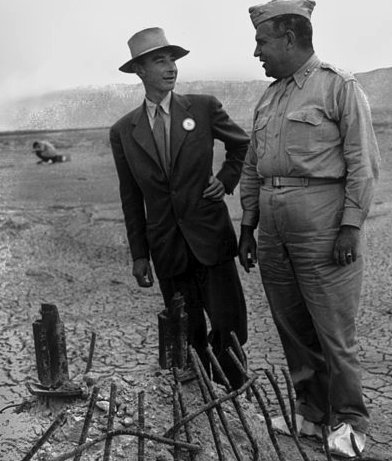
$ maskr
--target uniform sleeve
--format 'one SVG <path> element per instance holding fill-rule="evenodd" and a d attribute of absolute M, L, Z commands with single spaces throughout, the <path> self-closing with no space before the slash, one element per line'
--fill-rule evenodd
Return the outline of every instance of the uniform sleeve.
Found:
<path fill-rule="evenodd" d="M 360 228 L 368 213 L 374 192 L 375 182 L 378 178 L 380 157 L 378 147 L 373 128 L 369 104 L 365 95 L 358 82 L 354 80 L 349 80 L 344 84 L 339 100 L 340 124 L 340 130 L 343 143 L 343 153 L 346 166 L 346 178 L 344 210 L 341 225 L 350 225 Z"/>
<path fill-rule="evenodd" d="M 137 184 L 126 159 L 124 153 L 120 137 L 116 130 L 112 127 L 110 131 L 110 140 L 118 176 L 119 180 L 119 185 L 120 195 L 130 249 L 133 260 L 141 258 L 149 258 L 149 249 L 146 236 L 146 222 L 144 204 L 144 198 L 142 192 Z"/>
<path fill-rule="evenodd" d="M 221 104 L 215 97 L 211 97 L 210 103 L 211 123 L 214 138 L 223 142 L 226 150 L 225 159 L 220 170 L 216 175 L 219 180 L 221 180 L 225 187 L 226 193 L 232 194 L 239 181 L 243 162 L 246 154 L 249 142 L 249 138 L 245 131 L 234 122 L 223 109 Z"/>
<path fill-rule="evenodd" d="M 242 224 L 256 229 L 259 219 L 259 201 L 260 179 L 257 173 L 257 155 L 252 141 L 245 157 L 245 159 L 242 170 L 240 182 L 240 193 L 242 210 L 243 210 Z"/>

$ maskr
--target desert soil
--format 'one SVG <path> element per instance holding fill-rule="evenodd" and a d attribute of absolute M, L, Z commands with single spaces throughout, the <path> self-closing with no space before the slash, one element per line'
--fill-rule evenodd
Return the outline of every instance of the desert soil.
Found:
<path fill-rule="evenodd" d="M 107 401 L 112 381 L 118 385 L 118 405 L 115 425 L 134 427 L 137 422 L 137 400 L 139 392 L 145 391 L 146 407 L 146 429 L 161 435 L 172 425 L 171 374 L 158 368 L 157 315 L 163 307 L 157 283 L 149 290 L 139 288 L 133 280 L 118 194 L 118 184 L 107 138 L 107 129 L 42 133 L 37 137 L 52 140 L 61 153 L 71 155 L 71 162 L 46 166 L 38 165 L 30 147 L 36 135 L 27 133 L 0 135 L 0 458 L 5 461 L 21 459 L 49 426 L 62 408 L 67 410 L 68 422 L 47 442 L 34 459 L 49 460 L 74 448 L 77 444 L 88 400 L 42 401 L 29 394 L 24 382 L 37 380 L 31 322 L 38 318 L 41 302 L 56 303 L 65 326 L 70 374 L 82 386 L 91 333 L 96 332 L 97 338 L 92 371 L 100 392 L 100 399 Z M 392 130 L 379 124 L 376 128 L 383 160 L 381 177 L 367 224 L 367 263 L 358 322 L 359 351 L 363 368 L 364 393 L 371 415 L 371 425 L 365 454 L 384 459 L 392 459 L 392 269 L 392 184 L 390 177 L 392 170 Z M 268 369 L 275 373 L 284 392 L 284 381 L 281 370 L 285 365 L 285 359 L 270 315 L 257 270 L 247 275 L 239 268 L 249 311 L 249 340 L 245 347 L 250 371 L 257 374 L 270 412 L 278 415 L 279 409 L 264 370 Z M 258 415 L 261 410 L 241 397 L 241 401 L 263 450 L 263 460 L 277 459 Z M 204 446 L 203 455 L 196 459 L 217 459 L 205 416 L 193 421 L 193 438 Z M 121 437 L 113 440 L 112 459 L 137 459 L 135 439 Z M 231 408 L 226 406 L 226 410 L 245 460 L 252 459 L 247 441 Z M 106 429 L 106 412 L 96 408 L 89 437 L 94 438 Z M 170 453 L 163 445 L 147 442 L 147 459 L 171 459 Z M 201 405 L 201 398 L 194 383 L 183 388 L 190 411 Z M 289 437 L 278 436 L 288 461 L 302 459 Z M 304 440 L 304 447 L 311 460 L 326 460 L 318 442 Z M 237 191 L 227 202 L 237 232 L 241 215 Z M 103 442 L 84 454 L 83 461 L 102 459 Z M 225 441 L 227 460 L 235 459 Z M 217 165 L 222 157 L 222 148 L 217 146 Z"/>

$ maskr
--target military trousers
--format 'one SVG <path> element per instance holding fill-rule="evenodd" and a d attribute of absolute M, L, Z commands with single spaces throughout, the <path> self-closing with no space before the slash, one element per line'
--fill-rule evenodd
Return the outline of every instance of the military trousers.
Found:
<path fill-rule="evenodd" d="M 342 421 L 349 423 L 358 431 L 366 432 L 369 421 L 369 416 L 363 400 L 359 362 L 357 353 L 356 332 L 355 322 L 358 310 L 363 272 L 363 252 L 361 247 L 356 262 L 343 267 L 336 265 L 333 259 L 333 249 L 342 218 L 344 202 L 344 183 L 302 187 L 275 187 L 261 186 L 259 200 L 260 214 L 258 240 L 258 258 L 263 285 L 282 344 L 297 396 L 297 411 L 310 421 L 334 426 Z"/>

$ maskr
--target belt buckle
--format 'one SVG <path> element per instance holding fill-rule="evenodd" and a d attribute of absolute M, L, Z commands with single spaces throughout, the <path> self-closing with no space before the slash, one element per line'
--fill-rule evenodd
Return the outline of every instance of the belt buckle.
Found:
<path fill-rule="evenodd" d="M 280 177 L 278 176 L 272 176 L 272 186 L 275 187 L 281 187 Z"/>

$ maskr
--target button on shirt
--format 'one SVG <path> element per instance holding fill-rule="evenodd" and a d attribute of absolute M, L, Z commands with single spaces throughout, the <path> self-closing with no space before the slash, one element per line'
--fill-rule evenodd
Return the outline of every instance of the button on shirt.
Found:
<path fill-rule="evenodd" d="M 346 178 L 346 192 L 344 210 L 341 225 L 351 225 L 360 227 L 368 212 L 373 192 L 374 182 L 378 175 L 379 152 L 372 125 L 369 106 L 363 91 L 354 77 L 322 62 L 313 54 L 307 62 L 292 76 L 273 82 L 267 89 L 256 106 L 251 143 L 244 163 L 241 181 L 241 199 L 243 210 L 242 224 L 256 228 L 258 220 L 258 199 L 261 177 L 282 176 L 328 178 Z"/>
<path fill-rule="evenodd" d="M 163 116 L 165 127 L 165 131 L 166 137 L 165 135 L 166 145 L 166 152 L 170 152 L 170 130 L 171 122 L 170 107 L 172 94 L 170 91 L 160 103 L 163 110 Z M 147 98 L 145 100 L 146 105 L 146 109 L 149 122 L 151 129 L 153 129 L 157 108 L 157 104 L 156 104 Z"/>

